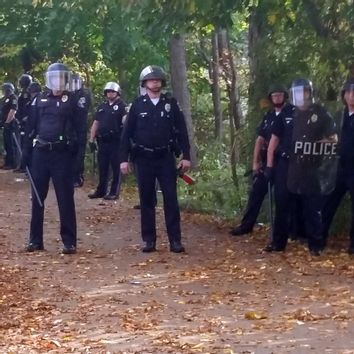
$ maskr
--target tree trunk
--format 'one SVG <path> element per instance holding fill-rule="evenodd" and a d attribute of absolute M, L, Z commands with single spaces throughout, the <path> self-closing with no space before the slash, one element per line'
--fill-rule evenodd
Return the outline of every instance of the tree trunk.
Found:
<path fill-rule="evenodd" d="M 223 135 L 223 118 L 221 105 L 220 90 L 219 79 L 220 81 L 220 63 L 218 39 L 218 29 L 215 29 L 212 35 L 212 52 L 211 75 L 212 80 L 211 87 L 213 103 L 215 124 L 215 138 L 221 142 Z"/>
<path fill-rule="evenodd" d="M 226 29 L 221 29 L 218 33 L 219 51 L 223 72 L 223 76 L 226 84 L 229 101 L 230 132 L 231 166 L 232 176 L 235 187 L 238 188 L 239 185 L 237 173 L 237 165 L 240 159 L 240 139 L 237 139 L 237 132 L 240 128 L 241 125 L 242 113 L 240 105 L 240 100 L 238 92 L 237 83 L 236 71 L 229 41 L 228 33 Z"/>
<path fill-rule="evenodd" d="M 191 162 L 193 167 L 197 165 L 196 150 L 194 143 L 194 136 L 192 120 L 190 98 L 187 81 L 187 70 L 185 50 L 184 40 L 184 36 L 179 34 L 175 34 L 171 36 L 170 45 L 170 60 L 171 82 L 173 94 L 178 101 L 184 114 L 188 131 L 189 139 L 191 147 Z"/>

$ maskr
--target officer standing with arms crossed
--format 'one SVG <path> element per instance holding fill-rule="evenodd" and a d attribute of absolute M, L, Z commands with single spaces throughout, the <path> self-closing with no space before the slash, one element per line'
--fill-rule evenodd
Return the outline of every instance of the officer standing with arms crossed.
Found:
<path fill-rule="evenodd" d="M 275 155 L 277 159 L 274 174 L 275 197 L 276 209 L 272 241 L 265 248 L 265 252 L 277 252 L 285 250 L 289 234 L 289 220 L 292 205 L 296 197 L 300 198 L 303 208 L 303 217 L 309 250 L 312 256 L 319 256 L 323 248 L 322 233 L 322 218 L 321 211 L 324 200 L 324 194 L 328 193 L 327 188 L 331 188 L 333 175 L 331 168 L 332 161 L 335 162 L 335 155 L 331 161 L 331 153 L 327 154 L 327 147 L 330 152 L 334 150 L 337 139 L 334 122 L 332 118 L 322 106 L 314 103 L 312 83 L 306 79 L 297 79 L 292 82 L 290 99 L 294 107 L 289 111 L 283 111 L 281 118 L 274 123 L 267 155 L 267 167 L 264 174 L 268 180 L 272 178 L 274 167 Z M 328 168 L 323 168 L 328 161 Z"/>
<path fill-rule="evenodd" d="M 159 182 L 163 195 L 165 219 L 171 252 L 179 253 L 186 251 L 181 242 L 180 214 L 177 196 L 176 180 L 177 176 L 175 155 L 179 154 L 179 146 L 183 156 L 178 167 L 184 172 L 190 168 L 190 148 L 184 116 L 175 99 L 161 92 L 162 88 L 166 85 L 166 76 L 161 67 L 151 65 L 143 69 L 140 75 L 140 83 L 146 90 L 146 94 L 135 99 L 130 109 L 126 124 L 123 132 L 121 148 L 121 172 L 126 175 L 130 170 L 128 159 L 133 159 L 136 166 L 141 208 L 141 234 L 145 245 L 142 249 L 143 253 L 156 251 L 155 180 Z"/>
<path fill-rule="evenodd" d="M 96 150 L 95 138 L 98 146 L 99 183 L 95 192 L 88 195 L 89 198 L 103 198 L 106 200 L 114 200 L 118 198 L 118 189 L 120 176 L 119 161 L 119 154 L 120 142 L 123 126 L 123 119 L 126 114 L 126 104 L 120 99 L 121 90 L 119 84 L 115 82 L 107 82 L 104 88 L 104 96 L 108 99 L 99 105 L 96 111 L 94 121 L 91 128 L 89 145 L 92 152 Z M 111 166 L 113 177 L 109 193 L 107 193 L 109 170 Z"/>
<path fill-rule="evenodd" d="M 68 91 L 70 82 L 70 71 L 63 63 L 55 63 L 48 66 L 45 76 L 45 82 L 48 90 L 44 93 L 39 95 L 32 103 L 29 129 L 31 133 L 29 137 L 33 139 L 33 149 L 30 166 L 35 187 L 37 188 L 39 197 L 43 204 L 48 192 L 50 179 L 52 179 L 57 199 L 60 217 L 60 233 L 64 247 L 62 251 L 63 254 L 76 254 L 77 234 L 73 179 L 72 172 L 73 155 L 76 151 L 77 145 L 84 144 L 86 131 L 78 118 L 77 111 L 80 107 L 73 94 Z M 29 241 L 25 251 L 32 252 L 44 249 L 43 236 L 44 207 L 40 205 L 32 189 L 32 214 Z M 77 143 L 73 145 L 69 138 L 73 129 L 77 137 Z M 22 156 L 31 156 L 26 153 Z M 25 165 L 30 164 L 26 160 Z M 27 147 L 31 145 L 27 142 Z"/>
<path fill-rule="evenodd" d="M 263 173 L 266 166 L 267 154 L 268 145 L 271 137 L 271 129 L 275 121 L 286 104 L 288 97 L 287 89 L 284 85 L 274 84 L 269 87 L 268 94 L 268 98 L 273 107 L 264 115 L 260 124 L 257 129 L 257 136 L 254 148 L 252 170 L 253 181 L 246 210 L 242 219 L 241 224 L 230 231 L 230 234 L 234 236 L 240 236 L 252 232 L 254 226 L 257 220 L 258 215 L 264 199 L 268 191 L 268 182 L 265 178 Z"/>
<path fill-rule="evenodd" d="M 15 88 L 13 84 L 9 82 L 7 82 L 2 85 L 1 89 L 4 96 L 1 100 L 1 123 L 3 127 L 3 137 L 4 149 L 6 154 L 4 164 L 1 168 L 5 170 L 8 170 L 16 168 L 15 163 L 15 152 L 13 138 L 12 133 L 15 132 L 15 116 L 18 106 L 18 100 L 15 94 Z"/>
<path fill-rule="evenodd" d="M 340 203 L 346 193 L 349 192 L 351 200 L 351 216 L 350 241 L 348 249 L 348 253 L 352 255 L 354 254 L 354 78 L 350 78 L 345 83 L 341 93 L 345 106 L 340 118 L 339 131 L 340 140 L 339 151 L 339 161 L 338 172 L 336 180 L 336 186 L 333 192 L 327 198 L 323 209 L 324 241 L 325 247 L 327 240 L 329 231 L 332 221 Z"/>

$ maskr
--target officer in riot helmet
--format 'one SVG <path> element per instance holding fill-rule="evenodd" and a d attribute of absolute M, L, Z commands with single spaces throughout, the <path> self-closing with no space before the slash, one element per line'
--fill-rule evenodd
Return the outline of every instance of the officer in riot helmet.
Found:
<path fill-rule="evenodd" d="M 137 169 L 137 175 L 141 210 L 141 232 L 144 243 L 143 252 L 152 252 L 156 250 L 155 191 L 155 181 L 158 181 L 163 194 L 165 219 L 171 252 L 179 253 L 185 251 L 181 241 L 180 215 L 176 187 L 176 178 L 177 178 L 175 157 L 182 152 L 182 157 L 178 166 L 183 172 L 190 168 L 190 148 L 184 115 L 180 109 L 175 98 L 161 92 L 166 83 L 166 75 L 161 67 L 151 65 L 143 69 L 140 76 L 140 85 L 146 89 L 146 94 L 135 99 L 130 109 L 126 124 L 123 132 L 121 148 L 121 171 L 126 175 L 130 170 L 129 161 L 133 162 Z"/>
<path fill-rule="evenodd" d="M 271 137 L 271 130 L 274 123 L 278 118 L 283 109 L 289 109 L 287 101 L 288 97 L 287 88 L 281 84 L 272 84 L 268 90 L 268 99 L 272 106 L 264 115 L 257 129 L 257 136 L 254 148 L 252 170 L 252 185 L 246 209 L 240 225 L 231 230 L 230 234 L 234 236 L 240 236 L 252 232 L 254 226 L 257 220 L 258 215 L 264 199 L 268 191 L 268 184 L 266 179 L 264 176 L 264 170 L 266 166 L 267 151 L 269 142 Z"/>
<path fill-rule="evenodd" d="M 34 184 L 38 192 L 38 197 L 43 205 L 48 192 L 49 184 L 51 178 L 56 194 L 60 218 L 60 232 L 63 244 L 62 254 L 76 254 L 77 238 L 76 217 L 74 199 L 74 192 L 72 171 L 73 155 L 80 144 L 84 143 L 86 132 L 79 119 L 77 112 L 81 109 L 74 95 L 69 91 L 71 73 L 67 66 L 61 63 L 54 63 L 49 66 L 45 74 L 46 92 L 40 94 L 32 101 L 28 142 L 25 145 L 26 149 L 33 146 L 32 154 L 23 153 L 23 156 L 27 157 L 31 156 L 30 161 L 24 161 L 24 164 L 30 167 Z M 32 211 L 29 240 L 26 250 L 32 252 L 44 249 L 43 232 L 44 206 L 40 205 L 32 189 Z M 75 143 L 71 139 L 73 130 L 76 136 Z"/>
<path fill-rule="evenodd" d="M 327 198 L 323 209 L 324 239 L 324 245 L 326 246 L 328 236 L 330 227 L 335 214 L 343 198 L 348 191 L 351 199 L 351 214 L 350 240 L 348 249 L 348 253 L 352 255 L 354 254 L 354 163 L 353 165 L 354 157 L 354 80 L 353 76 L 346 81 L 341 92 L 341 97 L 344 104 L 344 109 L 338 114 L 339 142 L 339 162 L 335 188 L 333 192 Z"/>
<path fill-rule="evenodd" d="M 18 108 L 18 100 L 15 94 L 15 88 L 13 84 L 9 82 L 6 82 L 1 85 L 2 96 L 0 104 L 1 108 L 0 115 L 1 113 L 1 126 L 3 126 L 3 141 L 5 153 L 6 153 L 4 163 L 2 169 L 8 170 L 16 168 L 15 148 L 12 134 L 15 132 L 15 115 Z"/>
<path fill-rule="evenodd" d="M 21 149 L 23 149 L 25 130 L 26 132 L 26 125 L 28 120 L 30 108 L 31 99 L 30 95 L 28 91 L 29 87 L 32 82 L 32 76 L 28 74 L 22 74 L 18 80 L 19 86 L 21 89 L 18 96 L 18 109 L 15 116 L 16 120 L 15 131 L 16 129 L 16 136 L 19 141 Z M 25 166 L 21 166 L 20 159 L 19 157 L 17 162 L 18 166 L 13 172 L 25 172 Z M 17 157 L 21 153 L 17 152 Z"/>
<path fill-rule="evenodd" d="M 325 197 L 333 188 L 336 164 L 335 147 L 337 142 L 337 138 L 334 121 L 327 111 L 321 106 L 314 102 L 313 89 L 311 81 L 304 79 L 298 79 L 293 81 L 290 91 L 290 100 L 294 107 L 289 111 L 282 113 L 281 118 L 274 123 L 267 155 L 267 167 L 264 174 L 268 180 L 274 177 L 275 200 L 276 208 L 272 241 L 266 246 L 265 251 L 272 252 L 284 251 L 286 247 L 289 233 L 289 215 L 291 211 L 291 207 L 295 197 L 300 198 L 303 209 L 303 217 L 309 250 L 313 256 L 319 256 L 323 248 L 323 242 L 321 229 L 322 225 L 322 218 L 321 211 Z M 274 169 L 275 158 L 277 163 Z"/>
<path fill-rule="evenodd" d="M 103 91 L 106 100 L 97 107 L 90 133 L 90 141 L 89 145 L 92 152 L 94 152 L 97 146 L 98 150 L 99 184 L 94 192 L 87 196 L 92 199 L 97 198 L 103 198 L 107 200 L 114 200 L 118 198 L 119 191 L 118 189 L 120 180 L 119 157 L 119 150 L 123 125 L 123 120 L 126 114 L 126 105 L 121 98 L 121 89 L 118 83 L 114 82 L 107 82 Z M 110 168 L 112 172 L 112 181 L 108 191 L 109 174 Z"/>
<path fill-rule="evenodd" d="M 28 92 L 30 96 L 31 100 L 32 101 L 42 90 L 41 85 L 37 82 L 33 82 L 29 85 L 28 90 Z"/>
<path fill-rule="evenodd" d="M 78 73 L 73 73 L 71 77 L 71 90 L 74 94 L 78 103 L 79 108 L 77 114 L 79 114 L 78 120 L 79 119 L 83 128 L 84 126 L 87 131 L 88 116 L 88 112 L 91 104 L 91 98 L 89 93 L 85 90 L 83 85 L 83 81 L 81 77 Z M 75 187 L 82 187 L 84 182 L 85 157 L 85 153 L 86 139 L 83 145 L 82 143 L 78 149 L 77 148 L 77 153 L 74 157 L 74 178 L 73 182 Z"/>

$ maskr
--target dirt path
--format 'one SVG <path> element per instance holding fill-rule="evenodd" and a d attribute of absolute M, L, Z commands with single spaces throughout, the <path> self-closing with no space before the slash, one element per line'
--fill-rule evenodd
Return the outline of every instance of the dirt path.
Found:
<path fill-rule="evenodd" d="M 312 259 L 300 244 L 291 243 L 286 254 L 263 254 L 261 250 L 265 243 L 266 231 L 255 233 L 249 238 L 230 239 L 225 229 L 221 229 L 204 217 L 187 214 L 183 215 L 184 242 L 188 252 L 182 255 L 168 253 L 167 239 L 164 230 L 162 209 L 158 211 L 159 228 L 158 251 L 154 254 L 140 253 L 139 212 L 133 209 L 134 197 L 130 197 L 132 191 L 126 191 L 119 202 L 103 202 L 86 198 L 89 187 L 77 190 L 76 196 L 79 236 L 78 255 L 64 256 L 60 254 L 61 243 L 58 237 L 58 214 L 54 194 L 51 190 L 46 203 L 45 252 L 28 254 L 22 251 L 27 238 L 30 214 L 29 188 L 27 182 L 15 181 L 20 176 L 3 170 L 0 174 L 0 268 L 0 353 L 294 353 L 354 353 L 354 261 L 338 247 L 317 259 Z"/>

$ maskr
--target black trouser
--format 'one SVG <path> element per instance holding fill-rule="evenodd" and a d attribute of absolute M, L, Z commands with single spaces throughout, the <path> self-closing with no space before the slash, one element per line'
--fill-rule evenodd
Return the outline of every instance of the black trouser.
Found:
<path fill-rule="evenodd" d="M 119 155 L 119 140 L 111 140 L 109 141 L 98 141 L 98 154 L 97 154 L 99 173 L 99 183 L 97 187 L 97 193 L 103 196 L 107 193 L 109 174 L 109 169 L 111 166 L 112 174 L 112 180 L 109 195 L 117 195 L 120 176 Z"/>
<path fill-rule="evenodd" d="M 38 191 L 39 196 L 43 204 L 43 208 L 39 206 L 36 196 L 32 190 L 32 212 L 30 236 L 29 242 L 39 246 L 43 246 L 43 231 L 44 209 L 44 202 L 48 193 L 50 178 L 52 180 L 58 204 L 60 219 L 60 233 L 63 244 L 67 247 L 76 246 L 77 238 L 76 219 L 74 197 L 74 189 L 72 181 L 72 153 L 66 149 L 61 151 L 49 150 L 45 148 L 34 147 L 32 155 L 31 167 L 31 171 L 34 183 Z"/>
<path fill-rule="evenodd" d="M 351 199 L 351 216 L 350 239 L 350 247 L 354 247 L 354 172 L 353 168 L 348 168 L 346 172 L 340 165 L 339 169 L 336 182 L 336 186 L 334 190 L 331 194 L 327 196 L 323 210 L 323 234 L 325 246 L 328 237 L 329 231 L 331 225 L 336 212 L 343 198 L 348 191 Z"/>
<path fill-rule="evenodd" d="M 9 125 L 11 126 L 5 126 L 3 130 L 3 135 L 4 149 L 6 153 L 4 164 L 5 166 L 9 166 L 10 167 L 15 168 L 15 151 L 13 138 L 12 134 L 14 131 L 13 125 Z"/>
<path fill-rule="evenodd" d="M 243 217 L 241 223 L 242 227 L 247 229 L 252 230 L 255 224 L 263 202 L 265 197 L 268 192 L 268 183 L 263 174 L 264 173 L 259 173 L 253 178 L 252 185 L 249 195 L 247 206 Z"/>
<path fill-rule="evenodd" d="M 308 239 L 309 250 L 319 250 L 323 248 L 322 233 L 322 218 L 321 211 L 324 199 L 323 196 L 315 195 L 295 195 L 290 192 L 287 187 L 288 165 L 289 164 L 288 160 L 284 158 L 280 158 L 275 169 L 275 175 L 274 186 L 276 210 L 275 215 L 273 235 L 273 245 L 278 248 L 285 248 L 287 244 L 290 228 L 289 222 L 294 208 L 294 203 L 301 201 L 300 202 L 303 208 L 302 211 L 302 217 L 304 224 L 306 235 Z"/>
<path fill-rule="evenodd" d="M 180 217 L 179 204 L 178 206 L 176 180 L 177 178 L 175 157 L 173 153 L 169 152 L 163 156 L 154 159 L 141 156 L 137 156 L 135 163 L 137 170 L 137 175 L 139 190 L 141 210 L 141 231 L 143 242 L 156 242 L 156 217 L 155 213 L 156 199 L 156 191 L 155 186 L 156 178 L 159 183 L 163 196 L 165 220 L 169 242 L 178 242 L 181 240 Z"/>

